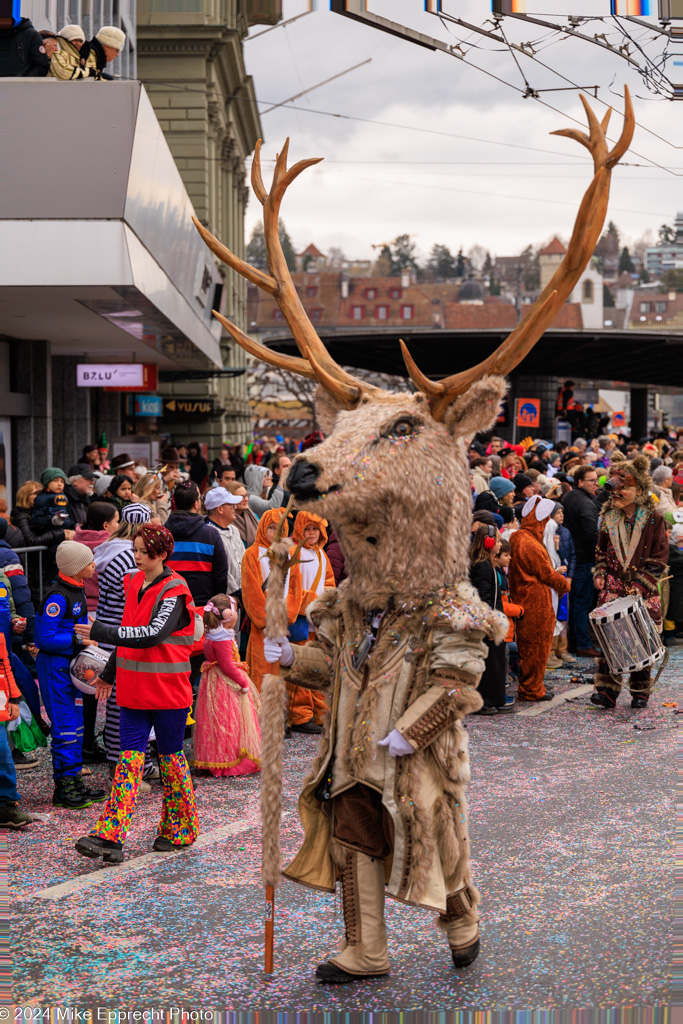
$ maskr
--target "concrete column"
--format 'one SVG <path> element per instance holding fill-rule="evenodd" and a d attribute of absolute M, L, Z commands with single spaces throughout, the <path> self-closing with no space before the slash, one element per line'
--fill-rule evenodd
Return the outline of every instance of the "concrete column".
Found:
<path fill-rule="evenodd" d="M 631 438 L 636 441 L 648 434 L 648 388 L 632 388 L 630 393 L 631 397 Z"/>
<path fill-rule="evenodd" d="M 19 485 L 29 479 L 38 479 L 45 468 L 53 463 L 53 416 L 52 373 L 50 346 L 49 341 L 13 341 L 12 345 L 21 345 L 21 357 L 14 360 L 15 390 L 32 396 L 32 415 L 28 417 L 17 417 L 13 422 L 15 441 L 16 465 L 15 478 Z"/>
<path fill-rule="evenodd" d="M 511 379 L 508 397 L 510 408 L 510 429 L 505 431 L 505 435 L 509 440 L 513 435 L 513 430 L 515 411 L 515 399 L 520 398 L 529 398 L 540 399 L 540 424 L 538 428 L 517 427 L 517 440 L 528 435 L 554 440 L 555 422 L 555 412 L 558 388 L 560 384 L 560 379 L 556 377 L 516 374 Z M 495 433 L 501 432 L 494 428 Z"/>
<path fill-rule="evenodd" d="M 90 409 L 91 389 L 76 387 L 76 366 L 80 360 L 78 356 L 52 356 L 52 383 L 54 432 L 53 449 L 55 463 L 66 471 L 78 461 L 84 445 L 90 441 Z"/>

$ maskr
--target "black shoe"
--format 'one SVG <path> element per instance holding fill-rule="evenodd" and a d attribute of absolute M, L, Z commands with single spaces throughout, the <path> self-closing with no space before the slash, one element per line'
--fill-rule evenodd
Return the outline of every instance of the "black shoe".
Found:
<path fill-rule="evenodd" d="M 471 945 L 459 950 L 451 950 L 451 954 L 454 966 L 457 968 L 464 968 L 472 964 L 478 955 L 480 947 L 480 941 L 478 937 Z"/>
<path fill-rule="evenodd" d="M 88 764 L 99 764 L 107 762 L 107 756 L 105 750 L 95 741 L 92 748 L 88 749 L 84 747 L 82 752 L 83 756 L 83 763 Z"/>
<path fill-rule="evenodd" d="M 291 727 L 292 732 L 314 735 L 319 735 L 323 733 L 323 727 L 314 723 L 312 719 L 299 725 L 293 724 Z"/>
<path fill-rule="evenodd" d="M 590 702 L 595 705 L 607 709 L 613 709 L 616 704 L 616 697 L 611 696 L 607 691 L 597 690 L 590 695 Z"/>
<path fill-rule="evenodd" d="M 613 696 L 605 690 L 595 690 L 595 692 L 591 694 L 591 702 L 598 708 L 606 708 L 610 709 L 614 707 L 616 702 L 616 697 Z"/>
<path fill-rule="evenodd" d="M 346 971 L 331 962 L 326 962 L 319 965 L 316 969 L 316 979 L 322 983 L 335 984 L 341 984 L 373 978 L 386 976 L 388 971 L 383 974 L 353 974 Z"/>
<path fill-rule="evenodd" d="M 188 847 L 193 844 L 175 844 L 167 838 L 162 836 L 157 836 L 154 841 L 152 849 L 158 852 L 174 852 Z"/>
<path fill-rule="evenodd" d="M 111 863 L 122 863 L 124 858 L 123 844 L 96 836 L 87 835 L 80 838 L 75 844 L 75 849 L 83 856 L 93 859 L 100 857 L 106 862 Z"/>
<path fill-rule="evenodd" d="M 54 806 L 69 809 L 80 809 L 91 806 L 92 801 L 86 794 L 85 787 L 82 788 L 77 785 L 77 776 L 66 776 L 56 781 L 52 802 Z"/>
<path fill-rule="evenodd" d="M 29 770 L 38 766 L 39 760 L 34 753 L 26 754 L 15 748 L 12 752 L 12 757 L 14 764 L 16 770 Z"/>
<path fill-rule="evenodd" d="M 484 705 L 480 710 L 473 713 L 476 715 L 487 716 L 491 716 L 499 714 L 499 710 L 497 707 L 493 706 Z"/>
<path fill-rule="evenodd" d="M 545 692 L 543 696 L 539 698 L 531 699 L 520 697 L 517 699 L 522 703 L 530 703 L 547 702 L 552 700 L 555 696 L 555 691 L 546 688 Z"/>
<path fill-rule="evenodd" d="M 91 789 L 87 787 L 81 775 L 75 777 L 76 781 L 76 785 L 80 792 L 86 796 L 91 803 L 100 803 L 105 801 L 108 797 L 109 793 L 103 789 Z"/>
<path fill-rule="evenodd" d="M 13 803 L 4 806 L 0 806 L 0 829 L 9 828 L 16 830 L 21 829 L 32 823 L 33 819 L 28 815 L 20 811 L 17 803 Z"/>
<path fill-rule="evenodd" d="M 292 736 L 292 728 L 288 725 L 286 725 L 284 731 L 284 739 L 290 739 Z"/>
<path fill-rule="evenodd" d="M 637 696 L 632 698 L 631 705 L 631 709 L 642 709 L 647 707 L 648 701 L 648 696 Z"/>

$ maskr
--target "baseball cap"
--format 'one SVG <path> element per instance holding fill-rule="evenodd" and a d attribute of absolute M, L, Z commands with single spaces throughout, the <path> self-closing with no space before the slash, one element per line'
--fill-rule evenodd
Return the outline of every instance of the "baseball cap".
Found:
<path fill-rule="evenodd" d="M 243 496 L 233 494 L 224 488 L 218 487 L 208 491 L 204 499 L 205 509 L 212 510 L 216 508 L 227 504 L 234 505 L 240 504 L 243 500 Z"/>

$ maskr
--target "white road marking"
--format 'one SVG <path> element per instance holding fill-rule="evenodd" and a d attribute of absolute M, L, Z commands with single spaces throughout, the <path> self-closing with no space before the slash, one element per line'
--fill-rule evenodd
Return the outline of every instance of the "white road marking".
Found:
<path fill-rule="evenodd" d="M 154 852 L 130 859 L 121 864 L 103 868 L 46 889 L 29 894 L 28 898 L 37 898 L 49 900 L 56 900 L 73 895 L 81 891 L 110 880 L 133 874 L 151 865 L 166 862 L 170 858 L 178 856 L 184 851 L 180 850 L 176 852 Z M 200 835 L 190 849 L 195 850 L 211 846 L 225 839 L 260 827 L 260 818 L 242 819 Z M 282 818 L 289 816 L 292 812 L 282 812 Z"/>
<path fill-rule="evenodd" d="M 551 701 L 543 702 L 536 702 L 524 707 L 516 713 L 516 717 L 535 717 L 564 703 L 577 697 L 591 692 L 594 688 L 592 684 L 585 684 L 556 695 Z"/>

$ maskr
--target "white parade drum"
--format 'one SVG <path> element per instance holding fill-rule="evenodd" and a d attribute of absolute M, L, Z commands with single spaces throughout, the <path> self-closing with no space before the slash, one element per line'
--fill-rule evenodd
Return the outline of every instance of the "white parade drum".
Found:
<path fill-rule="evenodd" d="M 656 664 L 665 657 L 665 649 L 641 596 L 626 596 L 604 604 L 590 613 L 589 619 L 596 638 L 609 666 L 610 672 L 615 675 L 640 671 Z"/>
<path fill-rule="evenodd" d="M 70 674 L 72 683 L 77 689 L 86 694 L 95 694 L 95 687 L 91 685 L 90 681 L 96 678 L 105 667 L 109 659 L 110 651 L 105 651 L 93 646 L 88 646 L 76 655 L 70 664 Z"/>

